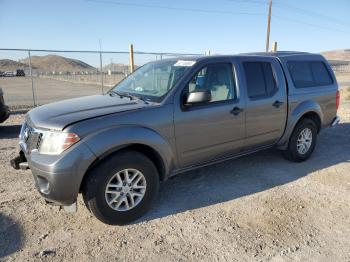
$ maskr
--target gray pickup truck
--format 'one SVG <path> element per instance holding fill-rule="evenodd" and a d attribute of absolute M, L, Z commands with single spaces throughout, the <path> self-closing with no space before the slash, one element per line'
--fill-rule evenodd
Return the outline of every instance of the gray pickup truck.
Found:
<path fill-rule="evenodd" d="M 16 168 L 30 168 L 34 176 L 37 189 L 47 202 L 62 206 L 69 211 L 75 211 L 77 197 L 80 192 L 88 209 L 102 222 L 110 224 L 124 224 L 139 218 L 146 212 L 157 195 L 160 183 L 173 175 L 272 147 L 279 148 L 288 159 L 297 162 L 307 160 L 315 148 L 317 136 L 321 129 L 338 123 L 337 111 L 339 104 L 338 86 L 334 74 L 327 62 L 321 55 L 297 52 L 277 52 L 273 53 L 257 53 L 227 56 L 189 57 L 156 61 L 144 65 L 114 87 L 105 95 L 90 96 L 53 103 L 33 109 L 27 115 L 20 134 L 20 155 L 10 163 Z"/>

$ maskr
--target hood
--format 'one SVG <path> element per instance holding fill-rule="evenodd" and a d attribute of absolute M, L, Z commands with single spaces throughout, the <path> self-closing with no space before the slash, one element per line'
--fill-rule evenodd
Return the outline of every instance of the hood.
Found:
<path fill-rule="evenodd" d="M 133 110 L 145 107 L 149 107 L 150 105 L 140 100 L 132 100 L 126 97 L 122 98 L 116 96 L 112 96 L 108 95 L 100 95 L 90 96 L 66 100 L 45 105 L 36 108 L 30 111 L 27 115 L 27 120 L 33 127 L 56 130 L 62 130 L 70 124 L 87 119 L 120 112 Z"/>

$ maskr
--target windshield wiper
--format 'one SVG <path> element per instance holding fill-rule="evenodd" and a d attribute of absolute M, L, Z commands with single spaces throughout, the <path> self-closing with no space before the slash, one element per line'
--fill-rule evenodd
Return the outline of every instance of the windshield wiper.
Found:
<path fill-rule="evenodd" d="M 135 99 L 135 96 L 133 96 L 127 93 L 121 93 L 113 90 L 109 92 L 109 93 L 118 95 L 120 98 L 127 97 L 131 99 L 131 100 Z"/>
<path fill-rule="evenodd" d="M 126 96 L 131 98 L 132 99 L 140 100 L 147 104 L 149 103 L 145 98 L 137 96 L 132 95 L 128 93 L 127 92 Z"/>
<path fill-rule="evenodd" d="M 140 100 L 146 103 L 147 103 L 149 102 L 144 99 L 144 98 L 133 95 L 132 95 L 129 93 L 121 93 L 113 90 L 109 92 L 117 95 L 121 98 L 126 97 L 131 99 L 129 100 Z"/>

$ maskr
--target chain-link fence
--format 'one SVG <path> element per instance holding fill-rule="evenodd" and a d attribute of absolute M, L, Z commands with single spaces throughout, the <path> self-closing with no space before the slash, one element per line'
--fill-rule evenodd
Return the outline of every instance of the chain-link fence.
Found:
<path fill-rule="evenodd" d="M 350 73 L 350 61 L 336 60 L 329 60 L 329 62 L 332 68 L 335 72 Z"/>
<path fill-rule="evenodd" d="M 350 87 L 350 61 L 344 60 L 328 60 L 329 63 L 335 73 L 337 79 L 338 85 L 339 83 L 340 88 L 346 88 Z"/>
<path fill-rule="evenodd" d="M 52 50 L 7 49 L 0 49 L 0 87 L 4 91 L 6 103 L 13 109 L 27 108 L 44 104 L 65 99 L 89 95 L 100 94 L 107 92 L 113 86 L 123 79 L 130 71 L 129 62 L 130 52 L 92 51 L 74 51 Z M 178 56 L 202 55 L 200 54 L 162 53 L 134 52 L 134 63 L 136 68 L 150 61 L 163 59 Z M 330 63 L 337 76 L 338 82 L 341 86 L 350 86 L 350 61 L 329 60 Z"/>
<path fill-rule="evenodd" d="M 0 86 L 3 90 L 5 95 L 6 103 L 13 109 L 27 108 L 65 99 L 89 95 L 102 94 L 106 92 L 113 86 L 122 80 L 130 71 L 129 62 L 130 52 L 92 51 L 74 51 L 52 50 L 7 49 L 0 49 Z M 202 55 L 200 54 L 162 53 L 134 52 L 134 63 L 136 68 L 150 61 L 163 59 L 171 57 L 181 56 Z"/>

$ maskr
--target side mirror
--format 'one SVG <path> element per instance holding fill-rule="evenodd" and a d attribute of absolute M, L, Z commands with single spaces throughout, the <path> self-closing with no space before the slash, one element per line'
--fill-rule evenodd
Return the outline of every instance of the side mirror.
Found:
<path fill-rule="evenodd" d="M 211 92 L 208 90 L 204 90 L 206 91 L 194 91 L 190 93 L 189 94 L 187 98 L 186 103 L 188 105 L 201 103 L 210 102 L 211 100 Z"/>

